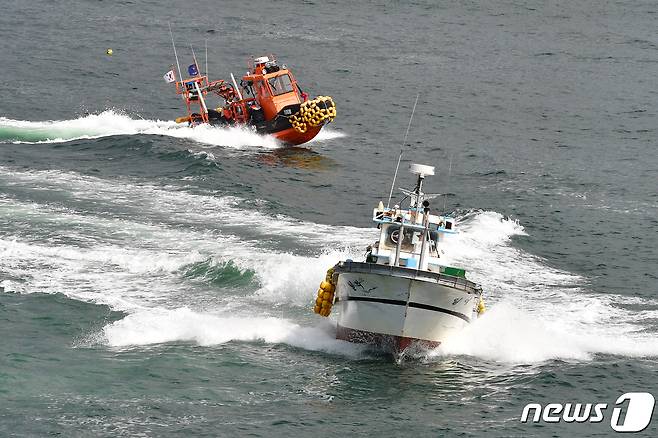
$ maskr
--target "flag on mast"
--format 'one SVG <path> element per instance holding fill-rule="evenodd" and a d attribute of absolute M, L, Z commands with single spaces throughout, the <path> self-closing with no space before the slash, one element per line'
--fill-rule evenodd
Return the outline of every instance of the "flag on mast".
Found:
<path fill-rule="evenodd" d="M 163 79 L 166 81 L 164 82 L 171 83 L 176 81 L 175 76 L 173 68 L 172 67 L 163 77 Z"/>

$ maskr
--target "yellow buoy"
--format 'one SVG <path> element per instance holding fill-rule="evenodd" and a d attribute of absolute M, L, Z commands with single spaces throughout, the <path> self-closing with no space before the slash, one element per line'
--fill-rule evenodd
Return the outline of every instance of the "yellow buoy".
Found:
<path fill-rule="evenodd" d="M 108 48 L 106 51 L 106 54 L 110 56 L 113 55 L 113 50 L 112 48 Z"/>
<path fill-rule="evenodd" d="M 321 282 L 313 308 L 314 313 L 318 314 L 324 317 L 328 317 L 331 311 L 333 305 L 336 286 L 333 280 L 333 268 L 331 268 L 326 272 L 325 280 Z M 304 131 L 306 130 L 306 124 L 300 124 Z"/>
<path fill-rule="evenodd" d="M 478 316 L 480 316 L 485 313 L 486 309 L 486 307 L 483 299 L 481 296 L 477 305 L 477 312 Z"/>

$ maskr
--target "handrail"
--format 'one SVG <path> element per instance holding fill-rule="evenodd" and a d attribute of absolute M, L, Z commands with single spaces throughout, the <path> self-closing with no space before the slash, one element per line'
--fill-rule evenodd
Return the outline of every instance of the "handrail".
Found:
<path fill-rule="evenodd" d="M 416 280 L 433 282 L 465 291 L 476 294 L 481 294 L 482 290 L 480 286 L 473 282 L 467 279 L 434 272 L 424 271 L 398 266 L 382 265 L 365 262 L 341 261 L 335 265 L 334 269 L 336 273 L 345 272 L 377 273 Z"/>

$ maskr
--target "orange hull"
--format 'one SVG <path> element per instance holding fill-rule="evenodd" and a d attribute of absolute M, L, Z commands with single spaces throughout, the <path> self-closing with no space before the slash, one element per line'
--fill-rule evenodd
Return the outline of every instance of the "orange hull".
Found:
<path fill-rule="evenodd" d="M 316 127 L 309 127 L 305 133 L 301 133 L 292 128 L 293 127 L 276 132 L 270 134 L 274 136 L 274 137 L 283 142 L 288 144 L 295 145 L 299 145 L 307 142 L 315 138 L 321 130 L 322 126 Z"/>

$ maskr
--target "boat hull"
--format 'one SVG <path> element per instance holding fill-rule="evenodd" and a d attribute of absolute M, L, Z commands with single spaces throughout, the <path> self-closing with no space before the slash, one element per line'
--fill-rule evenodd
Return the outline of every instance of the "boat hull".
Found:
<path fill-rule="evenodd" d="M 338 312 L 337 337 L 352 342 L 375 344 L 396 354 L 412 345 L 428 348 L 436 347 L 471 322 L 481 291 L 474 283 L 462 278 L 401 267 L 392 267 L 370 263 L 350 262 L 341 262 L 334 268 L 337 300 L 333 308 Z"/>
<path fill-rule="evenodd" d="M 354 343 L 368 344 L 372 345 L 381 350 L 397 355 L 402 353 L 411 349 L 428 350 L 436 348 L 441 344 L 437 341 L 431 341 L 407 337 L 376 333 L 344 327 L 337 323 L 336 338 L 338 339 Z"/>
<path fill-rule="evenodd" d="M 291 145 L 299 145 L 308 142 L 317 136 L 324 125 L 316 126 L 309 126 L 305 132 L 300 132 L 294 129 L 286 119 L 282 121 L 270 122 L 263 122 L 259 124 L 251 124 L 245 125 L 254 127 L 259 134 L 271 135 L 283 143 Z M 209 124 L 217 126 L 232 126 L 236 123 L 219 116 L 210 120 Z"/>
<path fill-rule="evenodd" d="M 269 133 L 279 140 L 287 144 L 295 145 L 299 145 L 307 142 L 311 140 L 317 136 L 321 130 L 322 126 L 316 127 L 310 127 L 303 133 L 298 132 L 293 127 L 289 128 L 279 131 Z"/>

